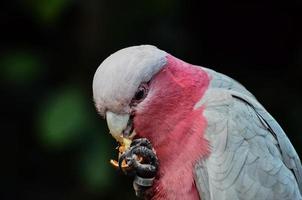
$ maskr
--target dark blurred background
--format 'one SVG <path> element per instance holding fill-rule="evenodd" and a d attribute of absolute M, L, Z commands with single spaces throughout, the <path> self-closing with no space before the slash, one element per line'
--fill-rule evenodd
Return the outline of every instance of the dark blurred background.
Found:
<path fill-rule="evenodd" d="M 302 65 L 301 16 L 302 4 L 300 0 L 279 1 L 228 1 L 206 0 L 195 1 L 157 0 L 149 1 L 133 0 L 127 1 L 105 0 L 38 0 L 3 2 L 0 9 L 1 35 L 0 59 L 2 95 L 9 104 L 3 102 L 2 115 L 5 119 L 2 128 L 3 141 L 6 142 L 5 135 L 18 142 L 4 149 L 4 153 L 17 152 L 15 166 L 4 172 L 5 184 L 1 192 L 1 199 L 62 200 L 130 199 L 134 198 L 131 181 L 113 169 L 108 162 L 110 158 L 116 158 L 115 142 L 109 135 L 105 122 L 96 114 L 93 104 L 91 86 L 95 70 L 104 59 L 112 53 L 124 47 L 142 44 L 152 44 L 188 62 L 208 67 L 231 76 L 246 86 L 278 121 L 285 130 L 300 155 L 302 148 L 302 127 L 301 122 L 302 104 L 302 82 L 301 71 Z M 7 156 L 14 163 L 13 157 Z"/>

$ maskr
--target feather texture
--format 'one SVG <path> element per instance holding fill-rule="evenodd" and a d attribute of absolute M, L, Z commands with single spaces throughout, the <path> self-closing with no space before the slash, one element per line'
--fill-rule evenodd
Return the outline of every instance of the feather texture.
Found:
<path fill-rule="evenodd" d="M 129 113 L 135 110 L 134 126 L 138 137 L 145 137 L 149 139 L 156 150 L 160 163 L 160 171 L 153 187 L 155 192 L 153 199 L 198 199 L 198 192 L 201 200 L 247 200 L 251 199 L 272 200 L 301 200 L 302 180 L 302 169 L 300 159 L 286 135 L 274 118 L 270 115 L 249 91 L 236 81 L 227 76 L 206 68 L 195 66 L 184 62 L 151 45 L 143 45 L 123 49 L 109 56 L 96 71 L 93 82 L 93 94 L 96 107 L 100 114 L 104 115 L 107 110 L 116 113 Z M 129 104 L 137 89 L 143 82 L 149 82 L 150 90 L 143 102 L 132 109 Z"/>
<path fill-rule="evenodd" d="M 195 179 L 197 187 L 203 200 L 217 200 L 230 199 L 234 200 L 247 199 L 287 200 L 302 199 L 299 189 L 301 178 L 301 163 L 298 156 L 284 132 L 275 120 L 271 116 L 246 89 L 237 82 L 226 76 L 215 72 L 211 70 L 206 69 L 212 77 L 210 88 L 206 93 L 203 99 L 196 105 L 205 107 L 204 115 L 209 123 L 206 132 L 206 137 L 209 141 L 212 151 L 209 157 L 205 160 L 200 160 L 195 166 Z"/>
<path fill-rule="evenodd" d="M 122 112 L 125 113 L 129 111 L 129 104 L 139 86 L 143 82 L 147 82 L 158 72 L 163 68 L 166 62 L 166 57 L 167 53 L 158 49 L 154 46 L 148 45 L 143 45 L 139 46 L 135 46 L 122 49 L 107 57 L 98 68 L 94 76 L 93 83 L 93 95 L 96 108 L 103 117 L 106 110 L 110 110 L 113 112 L 118 113 Z"/>

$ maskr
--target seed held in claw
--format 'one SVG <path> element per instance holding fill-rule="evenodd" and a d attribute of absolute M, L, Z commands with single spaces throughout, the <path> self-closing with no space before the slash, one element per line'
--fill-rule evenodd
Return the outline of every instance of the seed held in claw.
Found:
<path fill-rule="evenodd" d="M 117 161 L 112 159 L 111 158 L 110 163 L 116 168 L 120 167 L 119 166 Z M 124 169 L 128 167 L 128 166 L 125 161 L 126 160 L 123 160 L 121 168 L 122 167 Z"/>
<path fill-rule="evenodd" d="M 130 146 L 131 142 L 133 141 L 127 138 L 122 138 L 122 140 L 121 144 L 118 148 L 119 152 L 118 158 L 122 157 L 120 156 L 123 155 L 126 151 L 126 150 L 130 148 Z M 117 160 L 111 159 L 110 162 L 111 165 L 116 168 L 119 168 L 119 165 Z M 121 169 L 122 167 L 122 171 L 123 170 L 127 169 L 129 167 L 124 159 L 122 162 Z M 143 158 L 142 157 L 138 157 L 136 158 L 138 162 L 142 162 L 143 160 Z"/>
<path fill-rule="evenodd" d="M 119 150 L 119 154 L 118 158 L 120 158 L 121 155 L 124 154 L 125 151 L 130 148 L 130 146 L 131 142 L 133 141 L 127 138 L 122 138 L 120 144 L 121 144 L 118 149 Z M 117 161 L 113 159 L 112 160 L 111 158 L 110 163 L 114 166 L 112 167 L 119 168 L 118 161 Z M 128 166 L 125 160 L 123 160 L 122 163 L 122 169 L 126 169 Z"/>

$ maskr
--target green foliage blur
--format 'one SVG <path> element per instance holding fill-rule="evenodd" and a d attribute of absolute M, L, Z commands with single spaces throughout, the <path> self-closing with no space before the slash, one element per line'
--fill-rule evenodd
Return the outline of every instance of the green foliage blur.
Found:
<path fill-rule="evenodd" d="M 17 132 L 18 172 L 18 193 L 7 190 L 3 199 L 15 199 L 37 199 L 50 200 L 83 199 L 87 200 L 106 199 L 135 199 L 131 180 L 110 166 L 109 159 L 117 157 L 116 143 L 109 134 L 105 122 L 95 111 L 91 88 L 94 72 L 101 62 L 112 53 L 124 47 L 142 44 L 153 44 L 188 62 L 209 67 L 229 75 L 244 84 L 277 119 L 285 130 L 299 153 L 301 153 L 302 129 L 300 119 L 302 109 L 301 82 L 302 51 L 301 35 L 298 29 L 300 25 L 298 18 L 301 3 L 293 0 L 282 4 L 267 1 L 250 3 L 231 2 L 171 0 L 140 1 L 94 0 L 81 1 L 61 0 L 26 0 L 13 3 L 6 2 L 1 9 L 1 22 L 3 30 L 11 30 L 2 37 L 0 60 L 3 93 L 13 106 L 5 106 L 3 113 L 8 122 L 3 125 L 3 133 Z"/>

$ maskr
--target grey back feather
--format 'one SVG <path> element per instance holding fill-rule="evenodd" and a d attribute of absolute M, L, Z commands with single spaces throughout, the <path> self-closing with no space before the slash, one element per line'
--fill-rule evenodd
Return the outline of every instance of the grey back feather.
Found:
<path fill-rule="evenodd" d="M 205 105 L 205 109 L 204 114 L 208 121 L 208 126 L 205 137 L 209 140 L 212 153 L 207 159 L 199 161 L 195 167 L 195 181 L 202 200 L 245 199 L 269 199 L 267 200 L 301 199 L 301 187 L 302 169 L 300 160 L 292 145 L 282 129 L 270 114 L 261 105 L 250 92 L 237 82 L 226 76 L 209 69 L 203 68 L 210 74 L 212 79 L 210 88 L 202 99 L 195 107 Z"/>

